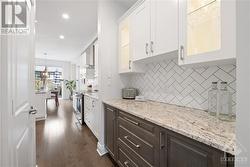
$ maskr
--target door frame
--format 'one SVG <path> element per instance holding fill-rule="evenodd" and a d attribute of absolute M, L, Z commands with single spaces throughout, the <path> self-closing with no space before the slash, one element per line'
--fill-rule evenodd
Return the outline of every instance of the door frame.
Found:
<path fill-rule="evenodd" d="M 12 70 L 11 65 L 10 65 L 12 57 L 8 55 L 11 55 L 11 48 L 8 47 L 11 41 L 11 36 L 7 35 L 0 35 L 0 56 L 1 54 L 0 61 L 0 80 L 5 82 L 0 82 L 0 122 L 1 120 L 0 129 L 0 139 L 1 137 L 0 144 L 0 165 L 3 166 L 11 166 L 13 161 L 12 150 L 10 146 L 11 142 L 10 137 L 11 139 L 11 134 L 9 130 L 10 129 L 11 121 L 10 117 L 12 112 L 12 106 L 11 108 L 12 99 L 12 95 L 10 87 Z M 2 12 L 0 7 L 0 19 L 2 16 Z"/>
<path fill-rule="evenodd" d="M 0 41 L 1 51 L 0 66 L 1 64 L 0 75 L 1 81 L 5 81 L 4 82 L 0 82 L 0 101 L 1 111 L 0 118 L 1 122 L 0 129 L 1 140 L 0 144 L 1 152 L 1 163 L 2 167 L 4 163 L 5 166 L 11 166 L 12 159 L 12 150 L 10 147 L 11 142 L 10 137 L 11 139 L 11 134 L 9 130 L 10 129 L 11 121 L 10 117 L 12 112 L 11 105 L 12 100 L 11 88 L 10 90 L 11 85 L 8 83 L 11 83 L 11 66 L 10 64 L 11 60 L 11 56 L 7 56 L 11 54 L 11 49 L 7 47 L 11 40 L 11 36 L 1 36 Z M 1 13 L 0 16 L 1 18 Z"/>
<path fill-rule="evenodd" d="M 2 67 L 1 69 L 2 65 L 2 50 L 1 39 L 2 39 L 0 35 L 0 80 L 2 80 Z M 3 156 L 2 151 L 2 140 L 0 140 L 0 164 L 2 167 L 2 154 Z M 0 106 L 4 106 L 2 104 L 2 82 L 0 82 Z M 2 113 L 3 111 L 1 109 L 3 107 L 0 107 L 0 121 L 2 122 Z M 3 136 L 2 131 L 2 125 L 0 122 L 0 136 Z M 1 12 L 2 12 L 0 8 L 0 18 L 2 17 Z"/>

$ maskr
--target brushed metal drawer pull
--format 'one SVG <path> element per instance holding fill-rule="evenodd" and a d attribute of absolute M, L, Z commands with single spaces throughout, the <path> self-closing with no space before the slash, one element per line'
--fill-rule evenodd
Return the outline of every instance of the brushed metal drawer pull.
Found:
<path fill-rule="evenodd" d="M 126 167 L 130 167 L 129 164 L 129 162 L 127 161 L 125 161 L 124 164 Z"/>
<path fill-rule="evenodd" d="M 113 112 L 115 111 L 109 108 L 106 109 L 112 112 Z"/>
<path fill-rule="evenodd" d="M 139 123 L 129 119 L 126 117 L 124 117 L 124 119 L 131 123 L 136 125 L 139 126 Z"/>
<path fill-rule="evenodd" d="M 125 139 L 130 143 L 137 148 L 140 148 L 140 145 L 136 144 L 130 140 L 128 136 L 124 136 Z"/>
<path fill-rule="evenodd" d="M 130 167 L 129 162 L 127 161 L 125 161 L 124 164 L 126 167 Z M 139 166 L 133 163 L 135 167 L 137 167 Z"/>

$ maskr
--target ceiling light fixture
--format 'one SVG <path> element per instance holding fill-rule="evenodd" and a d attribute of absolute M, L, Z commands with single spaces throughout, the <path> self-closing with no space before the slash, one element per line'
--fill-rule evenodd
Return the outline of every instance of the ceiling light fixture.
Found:
<path fill-rule="evenodd" d="M 60 39 L 64 39 L 65 38 L 64 35 L 60 35 L 59 37 Z"/>
<path fill-rule="evenodd" d="M 67 13 L 63 13 L 62 16 L 62 18 L 68 20 L 69 19 L 69 15 Z"/>

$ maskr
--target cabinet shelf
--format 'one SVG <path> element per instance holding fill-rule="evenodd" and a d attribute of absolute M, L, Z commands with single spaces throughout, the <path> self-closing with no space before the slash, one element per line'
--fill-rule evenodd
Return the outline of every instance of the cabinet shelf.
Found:
<path fill-rule="evenodd" d="M 132 73 L 142 72 L 143 70 L 136 65 L 132 62 L 132 47 L 134 47 L 131 40 L 131 28 L 130 26 L 131 20 L 130 16 L 126 16 L 128 17 L 124 17 L 124 19 L 120 21 L 119 26 L 119 74 Z"/>
<path fill-rule="evenodd" d="M 207 0 L 207 2 L 202 4 L 199 6 L 195 8 L 196 7 L 189 7 L 192 9 L 188 9 L 188 15 L 190 15 L 200 10 L 204 9 L 204 8 L 209 6 L 216 2 L 217 1 L 218 3 L 218 0 Z M 197 2 L 199 2 L 198 0 Z M 190 3 L 192 3 L 191 1 Z"/>
<path fill-rule="evenodd" d="M 124 43 L 126 44 L 122 44 L 121 47 L 124 48 L 130 45 L 128 44 L 130 43 Z"/>

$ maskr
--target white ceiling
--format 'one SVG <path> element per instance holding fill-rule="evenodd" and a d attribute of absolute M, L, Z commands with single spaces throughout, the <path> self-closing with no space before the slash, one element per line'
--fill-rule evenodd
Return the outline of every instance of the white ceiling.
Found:
<path fill-rule="evenodd" d="M 37 0 L 37 16 L 36 18 L 38 22 L 36 24 L 36 58 L 44 58 L 58 60 L 71 61 L 77 57 L 84 50 L 82 50 L 97 33 L 97 2 L 88 0 L 76 0 L 78 1 L 70 0 Z M 68 13 L 71 19 L 65 20 L 62 18 L 62 13 Z M 64 35 L 66 39 L 59 39 L 59 35 Z M 46 51 L 47 56 L 43 56 Z"/>
<path fill-rule="evenodd" d="M 37 14 L 36 18 L 38 22 L 36 24 L 36 57 L 56 60 L 69 61 L 74 61 L 80 54 L 89 42 L 96 36 L 97 32 L 97 0 L 37 0 Z M 138 0 L 110 0 L 115 1 L 120 3 L 124 8 L 128 8 Z M 65 20 L 62 18 L 62 13 L 68 13 L 71 19 Z M 58 37 L 63 34 L 66 37 L 63 40 Z M 47 56 L 43 55 L 47 52 Z"/>

